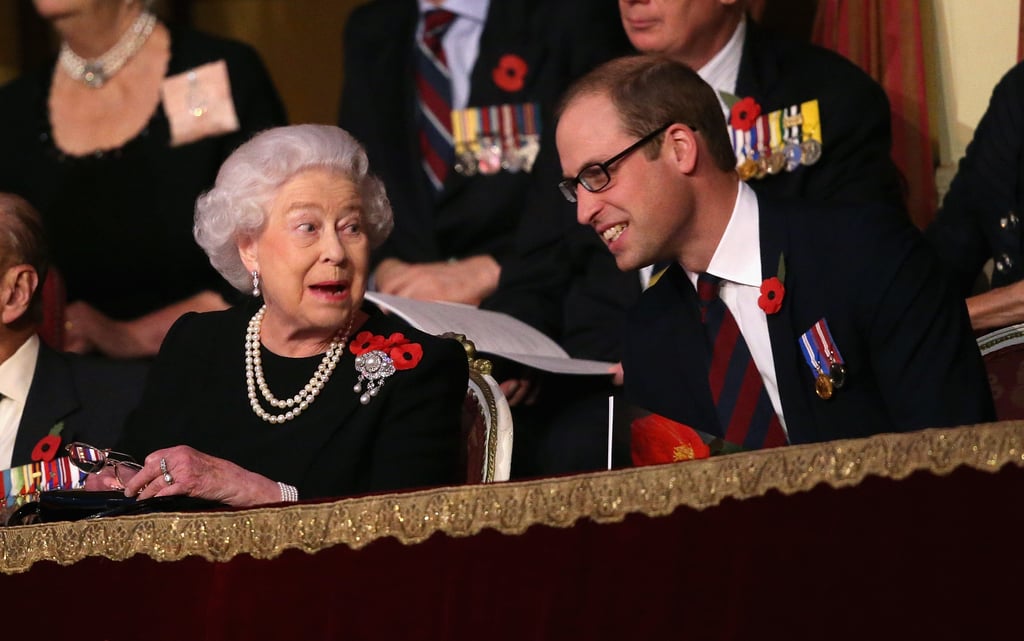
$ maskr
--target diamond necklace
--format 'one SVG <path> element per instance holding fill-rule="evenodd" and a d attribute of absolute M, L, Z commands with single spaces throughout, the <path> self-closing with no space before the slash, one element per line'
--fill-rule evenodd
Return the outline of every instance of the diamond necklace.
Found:
<path fill-rule="evenodd" d="M 72 78 L 83 83 L 90 88 L 100 88 L 130 60 L 143 46 L 155 28 L 157 18 L 149 11 L 143 11 L 113 47 L 96 58 L 85 59 L 73 52 L 65 41 L 61 44 L 59 62 L 64 71 Z"/>
<path fill-rule="evenodd" d="M 270 390 L 265 380 L 260 352 L 260 334 L 262 322 L 267 309 L 265 303 L 251 319 L 247 327 L 245 345 L 246 381 L 249 401 L 253 412 L 264 421 L 279 424 L 293 419 L 298 416 L 313 403 L 328 381 L 344 351 L 354 318 L 350 320 L 344 331 L 336 334 L 321 362 L 310 380 L 299 392 L 289 399 L 277 399 Z M 264 399 L 272 406 L 279 409 L 287 409 L 283 414 L 272 414 L 263 409 L 256 393 L 257 387 Z"/>

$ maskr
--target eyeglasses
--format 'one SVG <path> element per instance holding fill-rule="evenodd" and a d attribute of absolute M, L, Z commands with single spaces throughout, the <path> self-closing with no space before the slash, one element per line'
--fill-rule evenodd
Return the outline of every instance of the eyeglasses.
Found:
<path fill-rule="evenodd" d="M 68 454 L 70 461 L 79 469 L 88 474 L 100 474 L 106 466 L 112 467 L 114 475 L 120 485 L 125 486 L 119 474 L 119 467 L 123 466 L 136 471 L 140 470 L 144 467 L 136 462 L 130 455 L 110 450 L 101 449 L 81 442 L 73 442 L 65 445 L 65 450 Z"/>
<path fill-rule="evenodd" d="M 601 163 L 597 163 L 586 166 L 579 172 L 575 178 L 562 180 L 558 185 L 561 192 L 568 202 L 577 203 L 577 185 L 581 185 L 588 191 L 592 193 L 598 192 L 607 187 L 611 180 L 609 169 L 613 164 L 623 159 L 633 152 L 652 140 L 666 130 L 673 123 L 669 122 L 654 130 L 611 158 Z"/>

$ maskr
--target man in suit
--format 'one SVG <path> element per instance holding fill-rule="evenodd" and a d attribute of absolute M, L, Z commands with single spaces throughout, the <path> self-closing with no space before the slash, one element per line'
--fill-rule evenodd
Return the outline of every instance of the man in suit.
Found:
<path fill-rule="evenodd" d="M 537 157 L 555 157 L 548 138 L 553 129 L 551 115 L 555 100 L 571 80 L 629 47 L 610 0 L 378 0 L 358 7 L 349 17 L 344 36 L 345 72 L 339 123 L 365 145 L 372 169 L 384 180 L 395 214 L 395 230 L 375 255 L 374 287 L 385 293 L 477 304 L 494 292 L 503 265 L 511 253 L 514 233 L 527 209 L 544 220 L 569 215 L 563 203 L 549 197 L 550 182 L 557 179 L 557 164 Z M 448 157 L 440 160 L 434 176 L 425 169 L 421 132 L 425 130 L 424 102 L 435 106 L 439 100 L 427 100 L 424 85 L 446 78 L 449 92 L 431 125 L 449 131 L 433 133 L 449 140 Z M 428 61 L 445 68 L 432 76 L 420 67 L 430 44 L 423 36 L 439 27 L 440 51 L 431 50 Z M 454 129 L 448 116 L 452 109 L 462 116 Z M 436 27 L 439 10 L 452 14 Z"/>
<path fill-rule="evenodd" d="M 38 213 L 26 201 L 14 195 L 0 194 L 0 469 L 30 463 L 35 446 L 56 427 L 62 425 L 58 435 L 64 444 L 77 440 L 103 447 L 113 446 L 126 416 L 140 398 L 145 371 L 141 363 L 110 361 L 55 352 L 42 342 L 37 333 L 42 314 L 42 282 L 45 278 L 49 263 Z"/>
<path fill-rule="evenodd" d="M 577 201 L 577 220 L 597 233 L 621 270 L 630 271 L 661 260 L 671 263 L 663 277 L 643 294 L 628 318 L 623 359 L 627 398 L 636 405 L 747 448 L 865 436 L 876 433 L 975 423 L 993 419 L 991 395 L 964 305 L 941 272 L 930 249 L 905 217 L 883 205 L 823 206 L 774 200 L 757 194 L 738 177 L 723 115 L 716 92 L 687 66 L 661 57 L 641 56 L 607 62 L 569 89 L 556 134 L 566 196 Z"/>
<path fill-rule="evenodd" d="M 852 62 L 830 51 L 770 34 L 748 18 L 746 0 L 618 0 L 622 24 L 635 50 L 665 55 L 696 70 L 716 91 L 724 113 L 737 98 L 752 98 L 765 114 L 817 100 L 822 150 L 817 161 L 748 180 L 756 194 L 818 202 L 882 202 L 901 208 L 903 200 L 900 175 L 891 159 L 890 109 L 883 89 Z M 655 269 L 642 265 L 638 271 L 620 271 L 598 238 L 569 218 L 534 217 L 521 227 L 514 259 L 507 261 L 496 293 L 485 305 L 516 315 L 555 338 L 572 356 L 616 362 L 622 359 L 622 336 L 628 309 L 636 302 Z M 602 421 L 595 418 L 614 389 L 598 384 L 576 385 L 572 393 L 577 399 L 571 411 L 579 415 L 579 407 L 589 407 L 590 418 L 581 421 L 556 418 L 540 446 L 542 467 L 558 472 L 593 469 L 604 465 L 606 436 Z M 556 402 L 564 406 L 565 392 Z M 733 149 L 742 158 L 743 149 Z"/>
<path fill-rule="evenodd" d="M 623 28 L 637 52 L 662 54 L 693 68 L 717 91 L 723 111 L 728 112 L 725 98 L 753 97 L 764 114 L 817 99 L 821 130 L 821 158 L 816 162 L 747 181 L 757 194 L 816 202 L 880 202 L 903 207 L 901 177 L 891 158 L 890 106 L 883 89 L 852 62 L 831 51 L 771 34 L 746 17 L 746 0 L 618 0 Z M 504 271 L 492 306 L 513 313 L 558 339 L 565 349 L 575 357 L 617 361 L 621 356 L 621 333 L 627 309 L 635 302 L 650 274 L 619 273 L 605 250 L 569 218 L 536 218 L 521 227 L 516 256 Z"/>

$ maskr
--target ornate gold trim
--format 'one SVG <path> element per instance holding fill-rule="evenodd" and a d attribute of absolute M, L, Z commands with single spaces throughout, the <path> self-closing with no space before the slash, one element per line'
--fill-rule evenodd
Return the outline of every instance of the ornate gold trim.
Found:
<path fill-rule="evenodd" d="M 743 500 L 774 490 L 787 495 L 804 492 L 822 483 L 837 488 L 854 486 L 870 475 L 900 480 L 919 470 L 944 475 L 961 466 L 993 472 L 1009 464 L 1024 466 L 1024 421 L 1014 421 L 951 429 L 938 429 L 729 455 L 707 460 L 533 481 L 453 487 L 340 500 L 335 502 L 221 512 L 118 517 L 96 521 L 0 528 L 0 572 L 26 572 L 35 562 L 47 560 L 67 565 L 94 555 L 118 561 L 142 553 L 160 561 L 172 561 L 195 555 L 211 561 L 227 561 L 241 553 L 268 560 L 291 548 L 313 553 L 340 544 L 356 549 L 388 536 L 407 544 L 419 543 L 438 531 L 454 537 L 471 536 L 488 527 L 513 536 L 536 524 L 566 528 L 585 517 L 600 523 L 619 522 L 630 512 L 662 517 L 683 506 L 700 510 L 713 506 L 727 498 Z"/>

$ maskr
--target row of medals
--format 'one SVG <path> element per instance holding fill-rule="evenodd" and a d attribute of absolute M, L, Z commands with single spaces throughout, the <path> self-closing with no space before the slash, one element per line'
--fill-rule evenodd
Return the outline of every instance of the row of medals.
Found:
<path fill-rule="evenodd" d="M 494 175 L 501 171 L 516 173 L 521 171 L 530 172 L 539 150 L 539 140 L 537 135 L 519 136 L 519 143 L 515 144 L 508 140 L 503 147 L 495 137 L 483 137 L 475 149 L 467 143 L 459 143 L 455 156 L 454 170 L 461 175 L 469 177 L 477 174 Z"/>
<path fill-rule="evenodd" d="M 751 151 L 747 150 L 745 159 L 738 165 L 737 169 L 742 180 L 759 179 L 763 178 L 767 175 L 775 175 L 785 171 L 790 172 L 801 166 L 809 166 L 815 164 L 821 158 L 822 152 L 821 143 L 814 139 L 809 139 L 799 143 L 793 141 L 787 142 L 781 149 L 777 148 L 769 155 L 761 155 L 756 159 Z"/>

